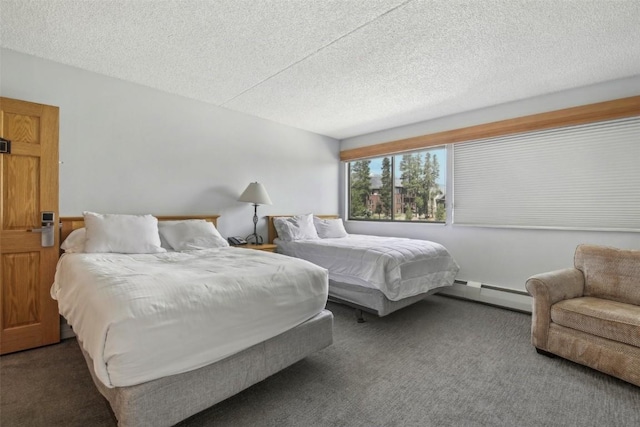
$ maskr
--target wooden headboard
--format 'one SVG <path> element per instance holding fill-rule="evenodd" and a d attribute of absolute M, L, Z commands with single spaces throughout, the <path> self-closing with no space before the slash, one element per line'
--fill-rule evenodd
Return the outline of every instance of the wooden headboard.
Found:
<path fill-rule="evenodd" d="M 60 242 L 64 241 L 72 231 L 84 227 L 84 217 L 60 217 Z M 169 221 L 195 219 L 203 219 L 214 224 L 217 228 L 217 220 L 220 215 L 191 215 L 187 216 L 155 216 L 160 221 Z"/>
<path fill-rule="evenodd" d="M 274 219 L 282 217 L 291 217 L 295 215 L 277 215 L 275 216 L 267 216 L 268 220 L 268 243 L 273 243 L 274 239 L 278 237 L 277 232 L 274 225 Z M 335 219 L 340 218 L 339 215 L 313 215 L 323 219 Z"/>

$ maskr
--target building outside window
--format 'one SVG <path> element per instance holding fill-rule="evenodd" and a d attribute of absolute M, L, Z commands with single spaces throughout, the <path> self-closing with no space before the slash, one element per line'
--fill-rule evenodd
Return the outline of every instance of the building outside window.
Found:
<path fill-rule="evenodd" d="M 446 147 L 437 147 L 432 149 L 349 162 L 349 220 L 390 221 L 413 221 L 444 222 L 446 218 Z"/>

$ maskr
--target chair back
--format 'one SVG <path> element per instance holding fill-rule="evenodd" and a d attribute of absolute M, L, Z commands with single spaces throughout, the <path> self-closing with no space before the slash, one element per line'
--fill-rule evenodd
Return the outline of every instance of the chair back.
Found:
<path fill-rule="evenodd" d="M 607 299 L 630 304 L 640 305 L 640 250 L 626 250 L 603 246 L 582 244 L 577 247 L 574 258 L 575 268 L 582 271 L 585 279 L 584 295 Z"/>

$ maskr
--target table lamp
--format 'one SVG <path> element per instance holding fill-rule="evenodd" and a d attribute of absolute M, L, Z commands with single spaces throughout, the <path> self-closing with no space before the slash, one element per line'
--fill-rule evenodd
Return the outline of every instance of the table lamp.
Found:
<path fill-rule="evenodd" d="M 255 240 L 255 245 L 259 245 L 263 243 L 262 237 L 258 235 L 256 230 L 258 221 L 257 210 L 258 205 L 271 205 L 272 203 L 270 198 L 264 186 L 257 182 L 251 182 L 238 199 L 238 201 L 252 203 L 254 206 L 254 214 L 253 218 L 254 228 L 254 232 L 246 237 L 246 241 Z"/>

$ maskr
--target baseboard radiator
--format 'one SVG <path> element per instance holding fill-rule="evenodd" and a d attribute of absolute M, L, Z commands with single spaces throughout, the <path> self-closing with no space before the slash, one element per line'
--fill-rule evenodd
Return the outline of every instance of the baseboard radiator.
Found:
<path fill-rule="evenodd" d="M 531 313 L 532 309 L 532 298 L 527 292 L 514 289 L 506 288 L 485 284 L 478 282 L 456 280 L 452 287 L 447 287 L 438 292 L 440 294 L 483 303 L 526 313 Z"/>
<path fill-rule="evenodd" d="M 60 337 L 62 340 L 75 337 L 75 334 L 71 327 L 63 316 L 60 316 Z"/>

